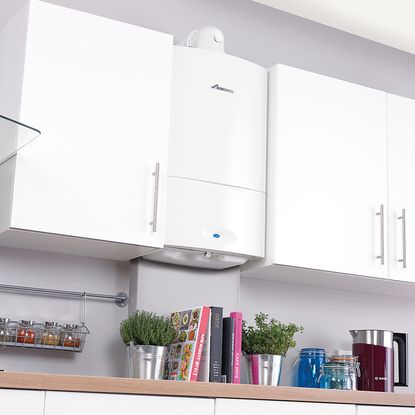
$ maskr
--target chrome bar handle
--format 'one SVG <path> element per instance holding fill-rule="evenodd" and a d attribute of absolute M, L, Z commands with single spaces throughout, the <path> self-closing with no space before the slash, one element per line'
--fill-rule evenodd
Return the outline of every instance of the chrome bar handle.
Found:
<path fill-rule="evenodd" d="M 407 249 L 406 244 L 406 209 L 402 209 L 401 217 L 400 215 L 397 220 L 402 220 L 402 258 L 397 261 L 402 263 L 403 268 L 407 268 L 407 257 L 406 253 Z"/>
<path fill-rule="evenodd" d="M 375 215 L 380 217 L 380 232 L 381 246 L 380 244 L 381 249 L 381 253 L 376 258 L 381 260 L 381 265 L 384 265 L 385 261 L 385 243 L 384 239 L 385 235 L 384 222 L 384 205 L 382 204 L 381 203 L 379 212 L 375 213 L 377 214 Z"/>
<path fill-rule="evenodd" d="M 161 163 L 157 162 L 155 167 L 155 171 L 151 174 L 154 176 L 154 192 L 153 213 L 153 218 L 151 222 L 150 221 L 150 225 L 152 225 L 152 230 L 153 232 L 157 232 L 157 228 L 158 206 L 159 190 L 160 168 L 160 164 Z"/>

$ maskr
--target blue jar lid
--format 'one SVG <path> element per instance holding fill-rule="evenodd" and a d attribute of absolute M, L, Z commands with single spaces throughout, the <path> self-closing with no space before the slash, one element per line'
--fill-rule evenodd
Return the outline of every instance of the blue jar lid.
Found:
<path fill-rule="evenodd" d="M 321 348 L 304 348 L 300 350 L 300 356 L 325 356 L 326 354 L 325 349 Z"/>

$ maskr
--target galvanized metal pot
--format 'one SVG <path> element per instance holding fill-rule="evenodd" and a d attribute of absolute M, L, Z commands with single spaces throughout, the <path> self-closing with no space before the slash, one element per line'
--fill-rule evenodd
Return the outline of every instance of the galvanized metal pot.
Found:
<path fill-rule="evenodd" d="M 282 360 L 283 356 L 279 355 L 257 354 L 247 355 L 248 369 L 248 375 L 249 383 L 257 385 L 263 385 L 278 386 L 280 380 Z"/>
<path fill-rule="evenodd" d="M 135 378 L 151 380 L 160 380 L 164 378 L 164 372 L 166 360 L 167 358 L 168 348 L 163 346 L 137 345 L 130 344 L 127 348 L 129 371 L 130 378 Z"/>

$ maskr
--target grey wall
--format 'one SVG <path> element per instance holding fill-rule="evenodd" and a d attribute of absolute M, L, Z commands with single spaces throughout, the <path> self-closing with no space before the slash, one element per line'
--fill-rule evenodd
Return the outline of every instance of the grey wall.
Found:
<path fill-rule="evenodd" d="M 174 266 L 142 260 L 132 262 L 130 273 L 130 312 L 140 308 L 168 316 L 173 311 L 178 311 L 197 306 L 205 305 L 220 306 L 224 307 L 224 313 L 228 315 L 239 308 L 240 280 L 240 273 L 238 267 L 220 271 L 202 270 L 193 268 Z"/>
<path fill-rule="evenodd" d="M 124 371 L 125 352 L 118 331 L 121 320 L 127 316 L 127 308 L 120 308 L 110 301 L 87 301 L 86 323 L 91 332 L 82 353 L 7 348 L 0 350 L 0 369 L 11 371 L 25 371 L 74 374 L 84 374 L 122 376 Z M 125 263 L 62 255 L 50 254 L 24 250 L 1 248 L 0 253 L 0 283 L 57 289 L 115 294 L 121 291 L 128 292 L 129 286 L 129 264 Z M 82 302 L 77 299 L 62 299 L 0 292 L 0 316 L 16 320 L 25 319 L 39 322 L 50 321 L 79 323 L 83 318 Z"/>
<path fill-rule="evenodd" d="M 54 0 L 55 3 L 174 34 L 179 40 L 192 30 L 207 25 L 216 25 L 225 32 L 227 52 L 251 60 L 267 67 L 279 62 L 415 98 L 415 56 L 245 0 Z M 330 350 L 350 347 L 347 330 L 357 325 L 380 326 L 408 332 L 415 337 L 415 328 L 410 319 L 415 312 L 415 304 L 409 299 L 358 294 L 253 280 L 242 279 L 240 289 L 240 308 L 250 322 L 255 312 L 264 311 L 285 321 L 292 321 L 305 325 L 306 332 L 299 339 L 299 346 L 324 346 Z M 0 282 L 114 293 L 128 288 L 128 265 L 119 263 L 7 249 L 0 249 Z M 224 304 L 227 311 L 238 306 L 239 271 L 235 270 L 216 273 L 143 263 L 140 269 L 133 269 L 132 283 L 135 299 L 133 304 L 166 314 L 175 308 L 194 305 L 202 302 Z M 124 352 L 118 337 L 118 325 L 127 312 L 105 303 L 93 303 L 88 308 L 88 323 L 93 331 L 83 355 L 67 355 L 22 351 L 0 351 L 0 369 L 107 375 L 121 375 L 124 367 Z M 79 303 L 5 294 L 0 294 L 0 313 L 16 318 L 31 316 L 41 319 L 77 319 L 80 314 Z M 283 383 L 289 384 L 294 380 L 290 368 L 295 352 L 291 352 L 284 370 Z M 411 363 L 410 370 L 414 371 L 414 360 L 410 349 Z M 415 391 L 415 385 L 411 385 L 410 391 Z"/>

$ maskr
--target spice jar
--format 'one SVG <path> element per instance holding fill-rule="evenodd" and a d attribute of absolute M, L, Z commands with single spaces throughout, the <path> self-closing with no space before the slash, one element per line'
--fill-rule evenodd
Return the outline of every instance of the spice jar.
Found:
<path fill-rule="evenodd" d="M 45 322 L 43 328 L 43 330 L 41 340 L 41 344 L 46 345 L 53 346 L 57 346 L 59 343 L 59 327 L 58 323 L 52 322 Z"/>
<path fill-rule="evenodd" d="M 8 343 L 15 342 L 15 334 L 14 336 L 15 331 L 13 330 L 11 321 L 7 318 L 0 318 L 0 343 L 4 343 L 6 342 Z"/>
<path fill-rule="evenodd" d="M 31 344 L 35 344 L 36 342 L 36 331 L 34 325 L 36 324 L 32 321 L 22 320 L 19 322 L 19 326 L 17 330 L 17 343 Z"/>
<path fill-rule="evenodd" d="M 62 340 L 62 345 L 65 347 L 76 348 L 80 348 L 81 343 L 80 334 L 81 333 L 80 326 L 75 324 L 66 324 L 62 332 L 63 333 Z"/>

